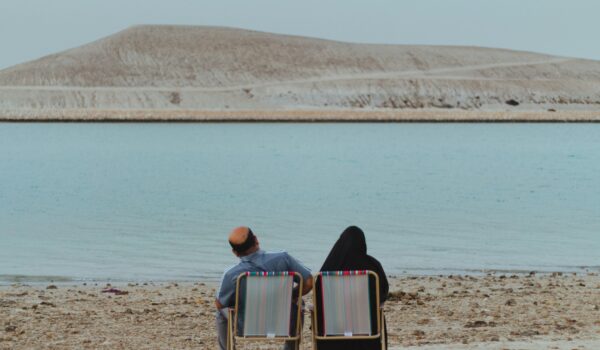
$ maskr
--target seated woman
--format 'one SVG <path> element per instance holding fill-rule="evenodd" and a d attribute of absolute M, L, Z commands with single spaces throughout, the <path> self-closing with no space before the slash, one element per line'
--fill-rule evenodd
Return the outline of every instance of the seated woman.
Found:
<path fill-rule="evenodd" d="M 367 248 L 365 236 L 362 230 L 355 226 L 351 226 L 344 231 L 333 247 L 320 270 L 321 271 L 369 270 L 374 272 L 379 276 L 380 294 L 380 302 L 383 303 L 387 298 L 389 289 L 389 285 L 384 271 L 379 261 L 367 254 Z M 371 339 L 369 340 L 323 340 L 317 341 L 317 348 L 320 350 L 332 350 L 336 349 L 351 350 L 362 350 L 381 349 L 381 339 Z M 373 277 L 368 284 L 371 291 L 370 295 L 375 301 L 375 281 Z M 315 294 L 317 298 L 316 302 L 320 302 L 321 289 L 320 282 L 314 287 L 317 289 Z M 376 322 L 376 317 L 372 317 L 372 321 Z M 373 314 L 377 311 L 372 310 Z"/>

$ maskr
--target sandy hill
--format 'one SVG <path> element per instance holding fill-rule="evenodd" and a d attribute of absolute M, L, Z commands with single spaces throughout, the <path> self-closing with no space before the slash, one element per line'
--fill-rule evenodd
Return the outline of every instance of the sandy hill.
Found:
<path fill-rule="evenodd" d="M 218 27 L 172 26 L 137 26 L 95 42 L 0 71 L 0 115 L 42 115 L 72 111 L 85 114 L 89 111 L 182 111 L 283 110 L 330 110 L 353 109 L 376 110 L 437 109 L 498 111 L 509 110 L 545 111 L 549 109 L 599 111 L 600 107 L 600 61 L 566 58 L 526 52 L 474 47 L 419 46 L 355 44 Z"/>

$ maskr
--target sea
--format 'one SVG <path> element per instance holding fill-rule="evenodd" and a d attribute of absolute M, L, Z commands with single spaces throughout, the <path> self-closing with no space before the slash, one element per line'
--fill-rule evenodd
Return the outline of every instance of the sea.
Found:
<path fill-rule="evenodd" d="M 0 123 L 0 284 L 87 281 L 139 282 L 144 281 L 217 281 L 225 269 L 237 262 L 226 240 L 230 229 L 240 225 L 251 226 L 264 250 L 285 250 L 312 269 L 316 271 L 345 227 L 356 224 L 366 233 L 369 254 L 380 260 L 388 275 L 414 275 L 600 271 L 600 124 L 374 123 L 41 123 Z"/>

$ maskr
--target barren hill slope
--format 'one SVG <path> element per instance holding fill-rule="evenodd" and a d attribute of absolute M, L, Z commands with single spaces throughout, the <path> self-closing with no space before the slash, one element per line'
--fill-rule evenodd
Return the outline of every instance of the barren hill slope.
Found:
<path fill-rule="evenodd" d="M 0 71 L 0 115 L 39 114 L 71 110 L 168 110 L 204 111 L 212 110 L 368 109 L 383 110 L 443 108 L 448 109 L 501 110 L 509 109 L 540 111 L 550 109 L 600 110 L 600 61 L 565 58 L 526 52 L 472 47 L 419 46 L 355 44 L 218 27 L 172 26 L 137 26 L 89 44 Z"/>

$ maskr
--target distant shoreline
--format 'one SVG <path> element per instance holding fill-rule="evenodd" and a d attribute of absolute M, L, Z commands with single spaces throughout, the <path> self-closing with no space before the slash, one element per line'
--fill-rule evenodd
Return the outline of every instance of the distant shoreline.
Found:
<path fill-rule="evenodd" d="M 490 122 L 495 123 L 512 122 L 581 122 L 585 123 L 600 122 L 600 111 L 581 110 L 559 111 L 496 111 L 423 109 L 409 110 L 364 110 L 350 109 L 346 110 L 336 109 L 253 110 L 111 110 L 70 109 L 52 111 L 30 110 L 0 111 L 0 122 L 217 122 L 221 123 L 234 122 L 367 122 L 475 122 L 479 123 Z"/>
<path fill-rule="evenodd" d="M 88 44 L 0 70 L 0 121 L 35 121 L 250 122 L 535 122 L 595 122 L 600 120 L 600 61 L 556 56 L 523 51 L 465 46 L 391 45 L 349 43 L 223 27 L 146 25 L 132 27 Z"/>

